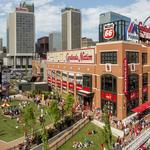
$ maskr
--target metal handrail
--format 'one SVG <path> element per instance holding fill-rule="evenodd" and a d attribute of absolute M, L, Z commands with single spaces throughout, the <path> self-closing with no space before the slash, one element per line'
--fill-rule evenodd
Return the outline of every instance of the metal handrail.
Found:
<path fill-rule="evenodd" d="M 150 128 L 145 131 L 132 142 L 127 146 L 122 150 L 134 150 L 132 149 L 136 150 L 137 149 L 150 138 Z"/>

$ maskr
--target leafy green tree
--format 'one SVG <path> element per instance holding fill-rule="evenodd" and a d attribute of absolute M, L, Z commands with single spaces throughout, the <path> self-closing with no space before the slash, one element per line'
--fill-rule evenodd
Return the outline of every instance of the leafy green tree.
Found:
<path fill-rule="evenodd" d="M 36 123 L 36 108 L 32 105 L 28 105 L 22 110 L 21 117 L 22 123 L 24 124 L 24 128 L 25 134 L 26 136 L 29 132 L 31 135 L 34 134 L 34 130 Z"/>
<path fill-rule="evenodd" d="M 104 120 L 105 125 L 103 131 L 104 138 L 105 144 L 105 146 L 107 150 L 111 150 L 112 148 L 112 135 L 110 123 L 109 118 L 108 110 L 106 106 L 104 106 L 103 120 Z"/>
<path fill-rule="evenodd" d="M 42 150 L 48 150 L 48 135 L 45 125 L 45 120 L 44 116 L 41 116 L 40 119 L 40 124 L 42 127 L 42 131 L 41 129 L 42 133 L 41 131 L 42 141 L 43 144 L 42 145 Z"/>
<path fill-rule="evenodd" d="M 72 108 L 74 103 L 74 99 L 73 95 L 72 95 L 69 93 L 68 92 L 65 96 L 65 97 L 64 101 L 65 99 L 64 106 L 64 110 L 66 115 L 68 115 L 72 114 Z"/>
<path fill-rule="evenodd" d="M 53 100 L 48 108 L 47 112 L 52 122 L 56 123 L 60 120 L 61 116 L 61 115 L 60 111 L 58 107 L 58 103 L 54 100 Z"/>

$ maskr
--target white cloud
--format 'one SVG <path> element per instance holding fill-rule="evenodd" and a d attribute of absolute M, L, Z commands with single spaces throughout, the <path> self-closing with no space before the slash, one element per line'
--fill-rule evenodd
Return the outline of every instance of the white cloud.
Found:
<path fill-rule="evenodd" d="M 135 3 L 132 4 L 128 6 L 122 7 L 121 8 L 117 6 L 108 6 L 102 7 L 104 6 L 98 6 L 95 8 L 83 8 L 82 11 L 82 26 L 83 36 L 91 37 L 95 40 L 98 40 L 98 32 L 99 18 L 99 14 L 102 13 L 109 11 L 113 11 L 129 17 L 133 20 L 136 19 L 141 20 L 139 21 L 144 21 L 149 15 L 150 17 L 150 0 L 135 0 Z"/>

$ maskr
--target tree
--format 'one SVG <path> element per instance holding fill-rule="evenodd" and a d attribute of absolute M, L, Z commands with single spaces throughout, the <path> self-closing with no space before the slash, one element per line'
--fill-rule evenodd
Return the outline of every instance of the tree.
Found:
<path fill-rule="evenodd" d="M 42 141 L 43 144 L 42 145 L 42 150 L 48 150 L 48 136 L 47 131 L 45 125 L 45 118 L 43 117 L 45 117 L 41 112 L 40 120 L 39 118 L 40 124 L 42 127 L 42 131 L 41 129 L 42 133 L 41 131 Z"/>
<path fill-rule="evenodd" d="M 47 112 L 50 117 L 50 118 L 52 121 L 52 122 L 56 123 L 60 120 L 61 116 L 60 111 L 58 107 L 58 103 L 54 100 L 53 100 L 48 108 Z"/>
<path fill-rule="evenodd" d="M 72 108 L 74 103 L 74 99 L 73 95 L 72 95 L 69 93 L 65 95 L 65 99 L 63 100 L 65 100 L 64 105 L 64 110 L 66 114 L 67 115 L 72 114 Z"/>
<path fill-rule="evenodd" d="M 104 106 L 103 120 L 104 120 L 105 125 L 103 130 L 104 138 L 105 143 L 106 147 L 107 150 L 111 150 L 112 148 L 112 135 L 110 123 L 109 118 L 108 110 L 106 106 Z"/>
<path fill-rule="evenodd" d="M 32 105 L 28 105 L 22 110 L 21 117 L 22 122 L 24 125 L 25 135 L 27 135 L 29 133 L 32 135 L 34 131 L 34 128 L 36 124 L 36 116 L 35 111 L 36 113 L 36 108 Z"/>

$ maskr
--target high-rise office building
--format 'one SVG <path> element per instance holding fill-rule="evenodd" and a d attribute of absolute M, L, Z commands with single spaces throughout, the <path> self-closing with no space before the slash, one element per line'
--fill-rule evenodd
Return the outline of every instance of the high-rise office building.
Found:
<path fill-rule="evenodd" d="M 127 40 L 127 30 L 130 23 L 131 19 L 127 17 L 117 13 L 113 12 L 110 11 L 110 12 L 100 14 L 99 23 L 100 23 L 99 26 L 99 42 L 115 41 L 118 40 Z"/>
<path fill-rule="evenodd" d="M 4 39 L 0 38 L 0 53 L 3 53 L 3 40 Z"/>
<path fill-rule="evenodd" d="M 61 46 L 61 33 L 59 32 L 53 32 L 49 34 L 49 51 L 61 51 L 62 47 Z"/>
<path fill-rule="evenodd" d="M 35 50 L 35 19 L 34 12 L 31 12 L 27 9 L 29 8 L 17 7 L 15 12 L 10 13 L 8 18 L 7 25 L 7 48 L 8 46 L 7 56 L 9 59 L 9 65 L 15 68 L 25 68 L 25 66 L 32 67 L 32 56 Z"/>
<path fill-rule="evenodd" d="M 97 43 L 90 38 L 84 37 L 83 37 L 81 41 L 81 43 L 82 47 L 86 47 L 95 46 L 96 44 Z"/>
<path fill-rule="evenodd" d="M 111 12 L 101 13 L 99 19 L 99 24 L 105 24 L 111 22 L 122 20 L 130 22 L 132 20 L 128 17 L 123 15 L 110 11 Z"/>
<path fill-rule="evenodd" d="M 23 8 L 27 8 L 29 12 L 34 12 L 34 4 L 33 3 L 31 4 L 28 2 L 29 3 L 25 2 L 21 2 L 23 3 L 20 3 L 20 7 Z"/>
<path fill-rule="evenodd" d="M 64 10 L 63 8 L 61 12 L 62 16 L 62 50 L 69 50 L 77 48 L 80 48 L 81 46 L 81 13 L 79 9 L 71 8 L 65 8 Z"/>

